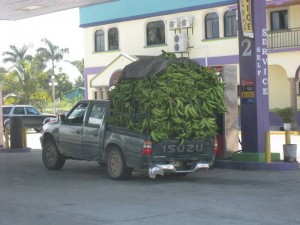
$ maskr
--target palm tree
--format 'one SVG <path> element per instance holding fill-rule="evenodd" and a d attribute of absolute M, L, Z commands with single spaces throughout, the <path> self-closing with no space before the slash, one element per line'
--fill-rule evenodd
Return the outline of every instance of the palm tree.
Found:
<path fill-rule="evenodd" d="M 2 81 L 4 78 L 7 72 L 5 68 L 4 67 L 0 67 L 0 83 L 2 83 Z"/>
<path fill-rule="evenodd" d="M 74 83 L 74 87 L 77 88 L 84 87 L 84 81 L 83 77 L 79 76 L 75 79 Z"/>
<path fill-rule="evenodd" d="M 45 62 L 49 62 L 50 60 L 51 64 L 50 75 L 54 77 L 55 80 L 56 78 L 55 73 L 55 69 L 56 63 L 57 63 L 64 59 L 63 58 L 64 54 L 69 53 L 69 49 L 67 48 L 59 48 L 59 46 L 55 45 L 50 41 L 47 39 L 45 38 L 41 40 L 46 46 L 47 47 L 41 47 L 36 50 L 37 54 L 36 55 L 37 58 Z M 53 104 L 54 110 L 53 108 L 54 113 L 56 113 L 55 98 L 56 100 L 55 89 L 53 85 L 52 94 L 52 98 Z"/>
<path fill-rule="evenodd" d="M 17 96 L 22 98 L 21 101 L 25 100 L 24 104 L 29 102 L 28 101 L 26 90 L 23 89 L 24 86 L 23 86 L 26 68 L 26 64 L 30 64 L 33 58 L 31 55 L 27 54 L 28 49 L 32 48 L 31 47 L 30 45 L 24 45 L 20 48 L 19 48 L 14 45 L 10 45 L 9 48 L 11 50 L 3 52 L 2 55 L 4 56 L 3 61 L 5 63 L 10 63 L 13 65 L 6 72 L 2 77 L 2 81 L 0 81 L 4 84 L 3 89 L 3 93 L 9 94 L 13 93 L 18 95 Z"/>
<path fill-rule="evenodd" d="M 4 56 L 3 61 L 3 63 L 11 63 L 15 65 L 21 60 L 28 61 L 28 62 L 32 60 L 32 56 L 31 55 L 27 55 L 27 50 L 32 46 L 25 45 L 21 46 L 23 47 L 19 49 L 14 45 L 9 45 L 10 51 L 4 51 L 2 55 Z"/>
<path fill-rule="evenodd" d="M 41 59 L 45 61 L 43 62 L 51 62 L 51 75 L 55 75 L 55 63 L 59 62 L 59 61 L 63 60 L 63 58 L 64 54 L 69 53 L 69 49 L 67 48 L 59 48 L 59 46 L 55 45 L 50 41 L 47 39 L 45 38 L 41 40 L 46 46 L 47 47 L 41 47 L 36 50 L 37 54 L 36 56 Z"/>
<path fill-rule="evenodd" d="M 81 76 L 78 76 L 75 80 L 74 88 L 75 86 L 75 88 L 84 87 L 84 60 L 82 57 L 82 60 L 70 61 L 66 61 L 68 62 L 77 68 L 78 71 L 80 72 Z"/>
<path fill-rule="evenodd" d="M 82 58 L 81 60 L 69 61 L 68 62 L 72 64 L 74 66 L 75 66 L 82 76 L 83 78 L 84 76 L 84 59 Z"/>
<path fill-rule="evenodd" d="M 5 85 L 5 89 L 10 90 L 14 90 L 14 94 L 18 97 L 18 103 L 23 104 L 31 104 L 32 96 L 41 90 L 41 81 L 45 75 L 42 68 L 39 63 L 33 58 L 29 63 L 25 60 L 20 60 L 13 68 L 5 77 L 3 81 Z"/>

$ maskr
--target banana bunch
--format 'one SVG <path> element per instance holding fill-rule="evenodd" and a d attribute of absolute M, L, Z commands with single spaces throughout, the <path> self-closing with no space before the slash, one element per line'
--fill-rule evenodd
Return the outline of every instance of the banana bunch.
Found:
<path fill-rule="evenodd" d="M 218 128 L 216 122 L 216 114 L 225 112 L 224 99 L 224 85 L 219 79 L 215 71 L 209 68 L 203 67 L 190 60 L 183 63 L 171 63 L 161 72 L 151 77 L 144 77 L 140 79 L 120 79 L 114 88 L 109 93 L 110 105 L 111 103 L 110 112 L 109 123 L 118 126 L 126 127 L 142 133 L 150 133 L 153 140 L 157 142 L 166 139 L 178 139 L 182 144 L 186 138 L 198 139 L 213 136 L 216 134 Z"/>

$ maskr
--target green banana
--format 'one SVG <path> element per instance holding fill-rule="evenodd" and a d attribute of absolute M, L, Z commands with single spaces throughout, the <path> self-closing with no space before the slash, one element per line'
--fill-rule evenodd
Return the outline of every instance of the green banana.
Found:
<path fill-rule="evenodd" d="M 168 66 L 161 72 L 150 78 L 143 78 L 135 80 L 126 80 L 120 79 L 115 88 L 110 91 L 108 95 L 111 102 L 111 109 L 109 123 L 116 125 L 124 126 L 138 131 L 142 133 L 149 131 L 152 138 L 156 142 L 170 137 L 174 137 L 183 143 L 186 138 L 203 138 L 215 134 L 217 128 L 214 116 L 217 112 L 225 112 L 226 110 L 224 103 L 224 84 L 219 81 L 217 76 L 213 70 L 202 67 L 195 63 L 190 62 L 182 64 L 175 63 Z"/>

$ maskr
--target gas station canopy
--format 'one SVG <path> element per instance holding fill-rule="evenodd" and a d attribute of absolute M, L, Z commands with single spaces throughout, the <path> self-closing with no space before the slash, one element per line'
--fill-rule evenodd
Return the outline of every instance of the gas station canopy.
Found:
<path fill-rule="evenodd" d="M 16 20 L 28 18 L 49 13 L 51 13 L 69 9 L 87 6 L 115 1 L 116 0 L 62 0 L 64 1 L 58 0 L 51 0 L 53 1 L 45 0 L 0 0 L 0 20 Z"/>
<path fill-rule="evenodd" d="M 45 0 L 0 0 L 0 20 L 16 20 L 28 18 L 45 14 L 52 13 L 64 10 L 94 5 L 97 4 L 107 3 L 117 1 L 122 1 L 120 0 L 51 0 L 53 1 Z M 285 6 L 295 4 L 299 4 L 299 0 L 266 0 L 268 8 L 273 5 L 277 5 L 279 1 L 280 4 Z"/>

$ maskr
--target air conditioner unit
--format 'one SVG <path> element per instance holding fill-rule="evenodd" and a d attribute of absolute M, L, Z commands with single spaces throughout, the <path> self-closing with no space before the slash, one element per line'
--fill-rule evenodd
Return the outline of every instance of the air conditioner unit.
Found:
<path fill-rule="evenodd" d="M 191 17 L 184 17 L 180 19 L 180 24 L 181 28 L 188 28 L 193 26 L 193 16 L 189 16 Z"/>
<path fill-rule="evenodd" d="M 175 34 L 174 37 L 174 52 L 183 52 L 187 50 L 187 46 L 188 38 L 187 34 L 181 33 L 179 34 Z"/>
<path fill-rule="evenodd" d="M 169 29 L 178 29 L 180 26 L 180 19 L 178 18 L 174 19 L 173 19 L 169 21 L 168 22 Z"/>

